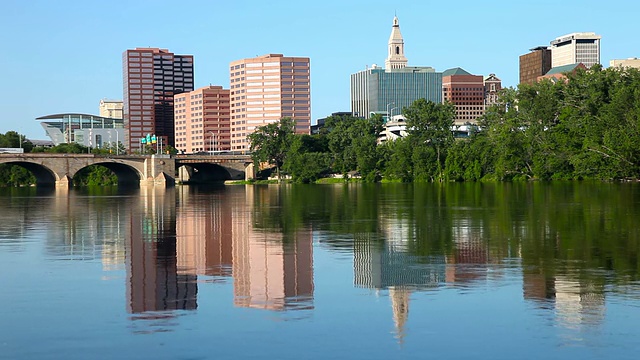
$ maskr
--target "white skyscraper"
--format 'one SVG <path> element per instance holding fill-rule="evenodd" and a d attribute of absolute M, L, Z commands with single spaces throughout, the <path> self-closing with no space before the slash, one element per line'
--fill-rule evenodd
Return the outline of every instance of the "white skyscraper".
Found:
<path fill-rule="evenodd" d="M 555 67 L 579 63 L 583 63 L 588 68 L 597 63 L 600 64 L 600 44 L 601 36 L 591 32 L 584 33 L 574 33 L 562 36 L 557 38 L 551 42 L 552 60 L 552 68 Z"/>

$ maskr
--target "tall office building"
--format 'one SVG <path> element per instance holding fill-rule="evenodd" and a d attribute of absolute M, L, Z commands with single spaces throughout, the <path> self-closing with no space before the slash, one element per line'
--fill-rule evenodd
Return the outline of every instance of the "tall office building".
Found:
<path fill-rule="evenodd" d="M 442 94 L 444 101 L 448 101 L 454 104 L 456 115 L 454 121 L 455 125 L 462 125 L 468 123 L 475 124 L 477 118 L 484 114 L 484 103 L 485 99 L 484 80 L 483 76 L 477 75 L 473 75 L 460 68 L 447 69 L 442 74 Z"/>
<path fill-rule="evenodd" d="M 100 117 L 116 119 L 123 119 L 123 101 L 119 100 L 115 100 L 101 99 L 99 107 L 99 115 Z"/>
<path fill-rule="evenodd" d="M 546 74 L 551 68 L 551 49 L 546 46 L 540 46 L 530 49 L 530 53 L 519 56 L 519 83 L 524 84 L 532 84 L 536 82 L 538 77 Z"/>
<path fill-rule="evenodd" d="M 353 115 L 368 118 L 374 113 L 384 114 L 388 116 L 401 113 L 403 108 L 409 106 L 417 99 L 425 98 L 434 102 L 441 102 L 442 80 L 442 73 L 437 73 L 433 67 L 408 67 L 406 58 L 404 54 L 404 42 L 400 32 L 398 18 L 394 17 L 392 29 L 388 44 L 388 56 L 386 60 L 384 69 L 374 65 L 370 68 L 351 75 L 351 110 Z"/>
<path fill-rule="evenodd" d="M 582 63 L 588 68 L 595 64 L 600 64 L 600 44 L 601 36 L 591 32 L 575 33 L 565 35 L 557 38 L 551 41 L 552 63 L 552 68 L 560 66 L 573 64 Z"/>
<path fill-rule="evenodd" d="M 170 52 L 166 49 L 152 48 L 137 48 L 133 50 L 126 50 L 123 54 L 123 89 L 124 99 L 123 115 L 125 127 L 125 146 L 130 150 L 139 148 L 140 139 L 148 134 L 154 134 L 163 139 L 163 144 L 175 146 L 174 125 L 174 95 L 194 89 L 193 82 L 193 55 L 178 55 Z"/>
<path fill-rule="evenodd" d="M 230 108 L 229 95 L 230 91 L 219 86 L 207 86 L 192 91 L 174 95 L 175 139 L 175 146 L 177 150 L 189 153 L 204 151 L 230 151 Z"/>
<path fill-rule="evenodd" d="M 231 151 L 248 151 L 250 146 L 247 136 L 255 131 L 256 127 L 276 122 L 285 117 L 289 117 L 294 120 L 296 133 L 309 134 L 311 117 L 310 92 L 310 59 L 306 57 L 286 57 L 281 54 L 269 54 L 258 57 L 238 60 L 230 63 L 231 131 Z"/>

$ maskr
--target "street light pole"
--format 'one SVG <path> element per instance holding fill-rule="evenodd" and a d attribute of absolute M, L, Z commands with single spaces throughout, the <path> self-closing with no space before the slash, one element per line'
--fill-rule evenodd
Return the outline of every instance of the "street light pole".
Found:
<path fill-rule="evenodd" d="M 392 108 L 391 109 L 391 116 L 389 117 L 389 121 L 392 121 L 393 114 L 393 110 L 396 109 L 398 109 L 398 107 L 394 107 Z"/>
<path fill-rule="evenodd" d="M 390 114 L 389 106 L 391 105 L 395 105 L 395 103 L 393 102 L 386 104 L 386 108 L 387 112 L 386 111 L 387 117 L 387 122 L 390 118 L 389 114 Z"/>

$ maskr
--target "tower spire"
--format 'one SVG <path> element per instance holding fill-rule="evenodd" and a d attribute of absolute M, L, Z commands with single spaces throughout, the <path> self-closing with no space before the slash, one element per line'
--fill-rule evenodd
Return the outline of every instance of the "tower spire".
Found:
<path fill-rule="evenodd" d="M 396 69 L 400 69 L 406 67 L 407 63 L 407 59 L 404 55 L 404 42 L 399 26 L 399 22 L 397 16 L 394 16 L 391 34 L 389 39 L 388 46 L 388 56 L 385 62 L 385 69 L 388 71 Z"/>

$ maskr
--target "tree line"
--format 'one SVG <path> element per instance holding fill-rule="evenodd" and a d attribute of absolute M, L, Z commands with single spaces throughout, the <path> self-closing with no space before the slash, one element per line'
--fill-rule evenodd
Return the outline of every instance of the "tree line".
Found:
<path fill-rule="evenodd" d="M 488 108 L 483 116 L 477 120 L 477 130 L 467 138 L 456 139 L 451 130 L 454 124 L 455 108 L 451 103 L 433 103 L 422 98 L 404 109 L 407 136 L 379 144 L 378 139 L 385 123 L 379 114 L 366 119 L 349 116 L 334 116 L 327 118 L 319 133 L 314 135 L 295 135 L 294 120 L 288 118 L 260 127 L 249 136 L 254 162 L 271 164 L 279 175 L 288 175 L 296 182 L 312 182 L 332 174 L 357 174 L 366 182 L 388 181 L 399 182 L 559 180 L 615 180 L 640 178 L 640 71 L 632 68 L 603 68 L 598 64 L 587 70 L 579 69 L 562 80 L 547 80 L 502 90 L 497 104 Z"/>

